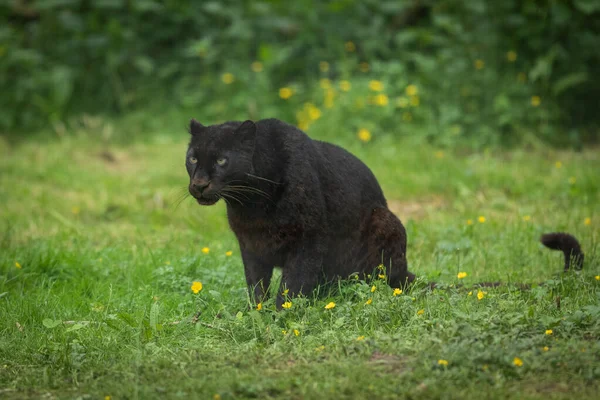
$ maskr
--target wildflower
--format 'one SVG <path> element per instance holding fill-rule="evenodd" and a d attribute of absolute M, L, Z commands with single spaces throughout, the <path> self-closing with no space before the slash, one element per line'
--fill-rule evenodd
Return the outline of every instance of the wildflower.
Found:
<path fill-rule="evenodd" d="M 531 220 L 531 216 L 527 215 L 524 215 L 526 216 L 523 216 L 523 221 L 527 222 Z"/>
<path fill-rule="evenodd" d="M 256 309 L 257 311 L 261 311 L 262 309 L 262 304 L 261 302 L 257 304 Z"/>
<path fill-rule="evenodd" d="M 600 281 L 600 275 L 596 275 L 594 278 L 596 279 L 594 280 Z"/>
<path fill-rule="evenodd" d="M 111 400 L 111 396 L 110 395 L 106 395 L 104 398 L 104 400 Z"/>
<path fill-rule="evenodd" d="M 401 289 L 397 288 L 395 288 L 393 292 L 393 296 L 397 296 L 402 294 L 403 291 Z"/>
<path fill-rule="evenodd" d="M 233 252 L 232 251 L 228 251 L 224 254 L 228 257 L 232 256 Z"/>
<path fill-rule="evenodd" d="M 465 272 L 459 272 L 457 275 L 458 279 L 462 279 L 466 277 L 467 275 L 467 273 Z"/>
<path fill-rule="evenodd" d="M 418 107 L 420 104 L 420 100 L 419 96 L 413 96 L 410 98 L 410 102 L 411 106 L 416 107 Z"/>
<path fill-rule="evenodd" d="M 439 359 L 438 361 L 438 365 L 444 366 L 448 366 L 448 361 L 443 359 Z"/>
<path fill-rule="evenodd" d="M 377 289 L 375 285 L 374 284 L 371 288 L 371 293 L 375 292 L 376 288 Z"/>
<path fill-rule="evenodd" d="M 478 290 L 477 295 L 478 300 L 482 300 L 485 296 L 485 292 L 484 292 L 480 290 Z"/>
<path fill-rule="evenodd" d="M 396 101 L 396 106 L 400 108 L 405 108 L 408 106 L 409 102 L 409 100 L 405 97 L 398 97 Z"/>
<path fill-rule="evenodd" d="M 345 50 L 348 52 L 353 52 L 357 49 L 356 48 L 355 44 L 351 41 L 347 41 L 345 44 Z"/>
<path fill-rule="evenodd" d="M 385 274 L 379 274 L 378 277 L 380 279 L 385 279 L 386 278 Z"/>
<path fill-rule="evenodd" d="M 291 88 L 287 87 L 284 87 L 279 89 L 279 97 L 285 100 L 289 99 L 293 94 L 293 92 Z"/>
<path fill-rule="evenodd" d="M 251 64 L 251 70 L 254 72 L 258 73 L 263 71 L 263 65 L 261 62 L 257 61 L 256 61 Z"/>
<path fill-rule="evenodd" d="M 545 331 L 545 335 L 551 335 L 553 334 L 553 330 L 549 329 L 548 329 L 546 330 Z"/>
<path fill-rule="evenodd" d="M 233 74 L 229 73 L 224 73 L 221 77 L 222 82 L 228 85 L 234 82 L 235 78 Z"/>
<path fill-rule="evenodd" d="M 442 159 L 444 156 L 444 152 L 442 151 L 436 151 L 434 154 L 435 157 L 439 159 Z"/>
<path fill-rule="evenodd" d="M 324 78 L 319 81 L 320 87 L 325 90 L 330 88 L 331 87 L 331 83 L 329 79 Z"/>
<path fill-rule="evenodd" d="M 287 330 L 283 330 L 281 331 L 283 335 L 286 335 L 287 334 Z"/>
<path fill-rule="evenodd" d="M 389 101 L 389 99 L 387 95 L 383 94 L 378 94 L 374 99 L 376 104 L 379 106 L 384 106 L 388 105 Z"/>
<path fill-rule="evenodd" d="M 408 96 L 416 96 L 418 93 L 418 89 L 415 85 L 411 84 L 406 87 L 405 92 Z"/>
<path fill-rule="evenodd" d="M 218 394 L 214 394 L 213 396 L 213 400 L 221 400 L 221 398 L 220 394 L 216 393 Z"/>
<path fill-rule="evenodd" d="M 363 335 L 359 336 L 356 338 L 356 341 L 361 341 L 365 339 L 365 336 Z"/>
<path fill-rule="evenodd" d="M 421 309 L 417 311 L 417 315 L 423 315 L 424 313 L 424 309 Z"/>
<path fill-rule="evenodd" d="M 584 220 L 584 225 L 588 226 L 591 225 L 591 219 L 590 217 L 586 217 Z"/>
<path fill-rule="evenodd" d="M 372 304 L 372 298 L 369 298 L 365 303 L 365 305 L 369 305 Z"/>
<path fill-rule="evenodd" d="M 196 294 L 199 293 L 203 288 L 203 287 L 202 283 L 198 281 L 194 281 L 191 286 L 191 289 L 195 295 Z"/>
<path fill-rule="evenodd" d="M 384 89 L 383 83 L 381 81 L 375 80 L 371 80 L 369 83 L 369 89 L 373 91 L 383 91 Z"/>
<path fill-rule="evenodd" d="M 292 306 L 292 302 L 287 301 L 282 304 L 282 307 L 286 309 L 290 309 Z"/>
<path fill-rule="evenodd" d="M 350 82 L 346 80 L 341 80 L 339 84 L 340 90 L 346 92 L 350 91 L 351 87 L 351 83 Z"/>
<path fill-rule="evenodd" d="M 472 296 L 473 292 L 471 291 L 469 291 L 468 294 L 468 296 Z"/>
<path fill-rule="evenodd" d="M 407 122 L 411 122 L 412 120 L 412 114 L 409 112 L 404 112 L 402 115 L 402 117 L 403 121 Z"/>
<path fill-rule="evenodd" d="M 370 141 L 372 137 L 370 131 L 364 128 L 359 129 L 359 130 L 357 135 L 360 140 L 365 143 Z"/>
<path fill-rule="evenodd" d="M 203 247 L 201 251 L 203 252 L 201 253 L 208 254 L 209 254 L 210 250 L 208 247 Z"/>
<path fill-rule="evenodd" d="M 382 271 L 386 268 L 385 267 L 383 264 L 379 264 L 377 267 L 377 269 L 378 269 Z"/>
<path fill-rule="evenodd" d="M 513 364 L 518 367 L 521 367 L 523 365 L 523 361 L 520 358 L 516 357 L 513 360 Z"/>
<path fill-rule="evenodd" d="M 22 267 L 22 266 L 19 262 L 15 262 L 15 266 L 17 269 L 21 269 Z"/>
<path fill-rule="evenodd" d="M 319 68 L 321 72 L 325 72 L 329 71 L 329 63 L 325 61 L 321 61 L 319 64 Z"/>
<path fill-rule="evenodd" d="M 317 107 L 313 106 L 314 107 L 309 108 L 308 113 L 309 118 L 314 121 L 315 120 L 319 119 L 321 116 L 321 112 Z"/>
<path fill-rule="evenodd" d="M 289 293 L 289 289 L 286 288 L 282 293 L 283 296 L 285 296 Z"/>
<path fill-rule="evenodd" d="M 473 224 L 473 220 L 469 219 L 466 221 L 467 225 L 472 225 Z"/>
<path fill-rule="evenodd" d="M 562 162 L 560 161 L 556 161 L 555 163 L 555 167 L 558 169 L 562 168 Z"/>
<path fill-rule="evenodd" d="M 486 218 L 483 216 L 479 216 L 478 218 L 478 222 L 480 223 L 484 223 L 486 222 Z"/>
<path fill-rule="evenodd" d="M 359 65 L 359 70 L 362 72 L 368 72 L 370 68 L 368 63 L 366 62 L 361 62 Z"/>
<path fill-rule="evenodd" d="M 570 183 L 568 184 L 574 185 L 576 182 L 576 178 L 574 177 L 569 177 L 568 182 Z"/>
<path fill-rule="evenodd" d="M 480 70 L 484 68 L 485 64 L 484 60 L 478 59 L 476 61 L 475 59 L 474 65 L 477 70 Z"/>
<path fill-rule="evenodd" d="M 331 302 L 326 305 L 325 306 L 324 308 L 328 310 L 331 309 L 332 309 L 337 305 L 333 302 Z"/>
<path fill-rule="evenodd" d="M 548 350 L 549 352 L 549 347 L 548 346 L 544 346 L 543 349 L 543 351 L 547 352 Z"/>
<path fill-rule="evenodd" d="M 324 347 L 326 346 L 322 345 L 320 346 L 316 348 L 315 347 L 315 351 L 318 351 L 319 352 L 324 350 L 326 348 Z"/>
<path fill-rule="evenodd" d="M 534 107 L 536 107 L 540 105 L 541 104 L 541 100 L 540 96 L 535 95 L 531 97 L 531 105 Z"/>
<path fill-rule="evenodd" d="M 299 336 L 300 334 L 299 330 L 298 329 L 294 329 L 293 332 L 295 336 Z"/>
<path fill-rule="evenodd" d="M 517 58 L 517 54 L 516 52 L 511 50 L 506 53 L 507 60 L 510 62 L 515 62 Z"/>

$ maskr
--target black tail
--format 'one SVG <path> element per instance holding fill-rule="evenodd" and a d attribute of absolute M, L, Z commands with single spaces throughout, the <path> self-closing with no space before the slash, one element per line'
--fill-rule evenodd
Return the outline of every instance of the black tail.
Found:
<path fill-rule="evenodd" d="M 543 245 L 551 249 L 563 251 L 564 257 L 564 271 L 568 271 L 572 265 L 577 269 L 583 269 L 584 255 L 578 241 L 574 236 L 566 233 L 549 233 L 541 236 L 540 240 Z"/>

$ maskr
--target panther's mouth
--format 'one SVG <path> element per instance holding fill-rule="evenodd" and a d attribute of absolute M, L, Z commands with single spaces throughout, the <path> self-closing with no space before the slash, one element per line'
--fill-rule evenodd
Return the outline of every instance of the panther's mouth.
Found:
<path fill-rule="evenodd" d="M 194 197 L 200 205 L 212 205 L 216 203 L 221 198 L 217 195 L 212 195 L 204 197 L 202 196 L 198 197 Z"/>

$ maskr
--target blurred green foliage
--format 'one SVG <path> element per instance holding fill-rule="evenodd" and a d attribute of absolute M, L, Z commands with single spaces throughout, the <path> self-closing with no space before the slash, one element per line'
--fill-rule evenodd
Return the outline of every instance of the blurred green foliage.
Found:
<path fill-rule="evenodd" d="M 536 140 L 577 146 L 599 138 L 598 100 L 600 96 L 600 6 L 599 0 L 403 0 L 293 0 L 230 0 L 208 1 L 178 0 L 15 0 L 0 2 L 0 130 L 23 131 L 67 123 L 81 114 L 113 114 L 156 106 L 195 110 L 194 114 L 209 122 L 238 118 L 275 116 L 308 129 L 315 123 L 338 129 L 405 135 L 422 135 L 424 139 L 444 145 L 469 142 L 476 147 Z"/>

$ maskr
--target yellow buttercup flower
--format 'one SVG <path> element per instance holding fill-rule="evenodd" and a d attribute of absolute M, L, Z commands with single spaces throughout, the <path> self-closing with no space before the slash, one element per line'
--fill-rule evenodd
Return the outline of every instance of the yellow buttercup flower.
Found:
<path fill-rule="evenodd" d="M 378 277 L 380 279 L 386 279 L 386 275 L 384 274 L 379 274 Z"/>
<path fill-rule="evenodd" d="M 480 223 L 484 223 L 486 222 L 486 218 L 483 216 L 479 216 L 478 218 L 478 222 Z"/>
<path fill-rule="evenodd" d="M 384 86 L 382 82 L 377 80 L 371 80 L 369 83 L 369 89 L 373 91 L 382 91 L 384 90 Z"/>
<path fill-rule="evenodd" d="M 468 294 L 468 296 L 472 296 L 473 292 L 471 291 L 469 291 Z"/>
<path fill-rule="evenodd" d="M 252 71 L 258 73 L 263 71 L 263 65 L 261 62 L 257 61 L 256 61 L 252 63 L 251 66 Z"/>
<path fill-rule="evenodd" d="M 372 304 L 372 298 L 369 298 L 365 303 L 365 305 L 369 305 Z"/>
<path fill-rule="evenodd" d="M 384 106 L 388 105 L 389 101 L 389 99 L 387 95 L 381 93 L 376 96 L 375 96 L 374 100 L 376 105 L 380 106 Z"/>
<path fill-rule="evenodd" d="M 321 72 L 325 72 L 329 71 L 329 63 L 325 61 L 321 61 L 319 64 L 319 68 Z"/>
<path fill-rule="evenodd" d="M 279 89 L 279 97 L 285 100 L 289 99 L 293 95 L 293 91 L 291 88 L 287 87 L 284 87 Z"/>
<path fill-rule="evenodd" d="M 293 332 L 295 336 L 299 336 L 300 334 L 299 330 L 298 329 L 294 329 Z"/>
<path fill-rule="evenodd" d="M 594 280 L 600 281 L 600 275 L 596 275 L 594 278 L 596 279 Z"/>
<path fill-rule="evenodd" d="M 584 220 L 584 225 L 588 226 L 591 225 L 591 219 L 590 217 L 586 217 Z"/>
<path fill-rule="evenodd" d="M 287 335 L 287 330 L 283 330 L 281 331 L 283 335 Z"/>
<path fill-rule="evenodd" d="M 395 288 L 393 292 L 393 296 L 397 296 L 402 294 L 403 291 L 401 289 L 397 288 Z"/>
<path fill-rule="evenodd" d="M 447 366 L 448 366 L 448 361 L 443 359 L 439 359 L 441 360 L 438 360 L 438 365 Z"/>
<path fill-rule="evenodd" d="M 356 338 L 356 341 L 361 341 L 365 339 L 365 336 L 363 335 L 359 336 Z"/>
<path fill-rule="evenodd" d="M 408 96 L 416 96 L 418 93 L 418 89 L 416 85 L 411 84 L 406 87 L 405 92 Z"/>
<path fill-rule="evenodd" d="M 261 311 L 262 309 L 262 303 L 258 303 L 256 307 L 257 312 L 258 311 Z"/>
<path fill-rule="evenodd" d="M 543 351 L 549 351 L 549 347 L 548 346 L 544 346 Z"/>
<path fill-rule="evenodd" d="M 325 306 L 324 308 L 328 310 L 331 309 L 332 309 L 337 305 L 333 302 L 331 302 L 326 305 Z"/>
<path fill-rule="evenodd" d="M 411 97 L 410 98 L 410 102 L 411 106 L 416 107 L 418 107 L 420 104 L 420 100 L 419 96 L 413 96 Z"/>
<path fill-rule="evenodd" d="M 480 290 L 478 290 L 477 295 L 478 300 L 482 300 L 485 296 L 485 292 L 484 292 Z"/>
<path fill-rule="evenodd" d="M 329 79 L 324 78 L 319 81 L 320 87 L 325 90 L 331 88 L 331 83 Z"/>
<path fill-rule="evenodd" d="M 523 216 L 523 221 L 527 222 L 531 220 L 531 216 L 527 215 L 524 215 L 526 216 Z"/>
<path fill-rule="evenodd" d="M 521 367 L 523 365 L 523 361 L 518 357 L 515 357 L 513 360 L 513 364 L 518 367 Z"/>
<path fill-rule="evenodd" d="M 372 293 L 375 292 L 376 288 L 377 289 L 375 285 L 374 284 L 371 288 L 371 291 Z"/>
<path fill-rule="evenodd" d="M 339 84 L 340 90 L 346 92 L 350 91 L 351 87 L 351 83 L 350 82 L 346 80 L 341 80 Z"/>
<path fill-rule="evenodd" d="M 282 304 L 282 307 L 286 309 L 290 309 L 292 306 L 292 302 L 287 301 Z"/>
<path fill-rule="evenodd" d="M 372 137 L 370 131 L 364 128 L 359 129 L 359 130 L 357 135 L 360 140 L 365 143 L 370 141 Z"/>
<path fill-rule="evenodd" d="M 191 289 L 195 295 L 196 294 L 199 293 L 203 288 L 203 287 L 202 283 L 198 281 L 194 281 L 191 286 Z"/>
<path fill-rule="evenodd" d="M 553 334 L 553 330 L 549 329 L 548 329 L 546 330 L 545 331 L 545 335 L 551 335 Z"/>
<path fill-rule="evenodd" d="M 531 105 L 534 107 L 536 107 L 540 105 L 541 104 L 541 100 L 540 96 L 535 95 L 531 97 Z"/>
<path fill-rule="evenodd" d="M 228 257 L 232 256 L 233 252 L 232 251 L 228 251 L 224 254 Z"/>
<path fill-rule="evenodd" d="M 423 315 L 425 311 L 423 310 L 425 309 L 421 309 L 417 311 L 417 315 Z"/>
<path fill-rule="evenodd" d="M 457 275 L 458 279 L 462 279 L 466 277 L 467 277 L 467 273 L 465 272 L 459 272 Z"/>
<path fill-rule="evenodd" d="M 511 62 L 515 62 L 517 58 L 517 54 L 516 52 L 511 50 L 512 51 L 508 51 L 506 55 L 508 61 Z"/>
<path fill-rule="evenodd" d="M 478 59 L 476 61 L 475 59 L 474 65 L 477 70 L 480 70 L 484 68 L 485 64 L 484 60 Z"/>
<path fill-rule="evenodd" d="M 473 224 L 473 220 L 469 219 L 466 221 L 467 225 L 472 225 Z"/>
<path fill-rule="evenodd" d="M 221 77 L 222 82 L 228 85 L 234 82 L 235 78 L 233 74 L 229 73 L 224 73 Z"/>
<path fill-rule="evenodd" d="M 289 293 L 289 289 L 286 288 L 282 293 L 283 296 L 285 296 Z"/>
<path fill-rule="evenodd" d="M 561 161 L 556 161 L 555 163 L 555 167 L 558 169 L 562 168 L 562 164 L 563 165 Z"/>
<path fill-rule="evenodd" d="M 203 252 L 201 253 L 208 254 L 209 254 L 210 250 L 208 247 L 203 247 L 201 251 Z"/>
<path fill-rule="evenodd" d="M 356 48 L 355 44 L 351 41 L 347 41 L 345 44 L 345 50 L 348 52 L 353 52 L 357 49 Z"/>
<path fill-rule="evenodd" d="M 19 262 L 15 262 L 15 266 L 17 269 L 21 269 L 22 267 L 22 266 Z"/>

